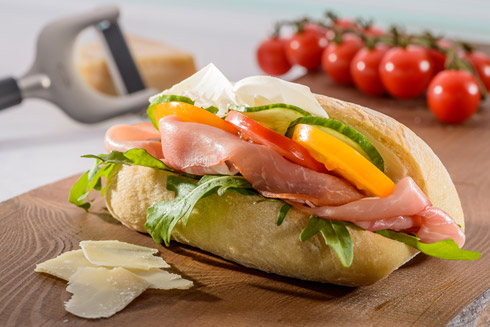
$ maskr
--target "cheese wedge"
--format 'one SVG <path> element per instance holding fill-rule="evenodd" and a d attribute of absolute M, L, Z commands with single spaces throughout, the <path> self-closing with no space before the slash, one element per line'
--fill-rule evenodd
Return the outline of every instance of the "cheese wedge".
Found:
<path fill-rule="evenodd" d="M 168 45 L 158 42 L 138 37 L 125 35 L 129 47 L 146 87 L 153 88 L 160 91 L 168 88 L 186 78 L 196 72 L 196 68 L 193 57 L 191 54 Z M 116 89 L 111 77 L 106 61 L 106 56 L 100 44 L 95 42 L 84 44 L 79 47 L 76 60 L 78 71 L 85 82 L 98 91 L 110 95 L 118 95 Z"/>

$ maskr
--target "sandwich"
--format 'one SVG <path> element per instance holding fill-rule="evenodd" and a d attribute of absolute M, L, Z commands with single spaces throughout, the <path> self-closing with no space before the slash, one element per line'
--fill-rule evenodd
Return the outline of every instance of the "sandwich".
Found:
<path fill-rule="evenodd" d="M 107 131 L 105 142 L 107 154 L 84 156 L 97 160 L 91 169 L 81 176 L 70 192 L 70 201 L 86 210 L 90 207 L 89 192 L 100 190 L 110 213 L 124 225 L 139 232 L 149 233 L 155 241 L 167 245 L 173 241 L 196 247 L 247 267 L 294 278 L 350 286 L 370 285 L 388 275 L 420 252 L 443 259 L 474 260 L 480 258 L 480 253 L 461 249 L 465 241 L 463 212 L 456 189 L 446 169 L 428 145 L 402 124 L 378 112 L 356 105 L 313 93 L 305 86 L 266 76 L 253 76 L 232 84 L 214 65 L 210 64 L 190 77 L 151 98 L 148 113 L 151 123 L 114 126 Z"/>

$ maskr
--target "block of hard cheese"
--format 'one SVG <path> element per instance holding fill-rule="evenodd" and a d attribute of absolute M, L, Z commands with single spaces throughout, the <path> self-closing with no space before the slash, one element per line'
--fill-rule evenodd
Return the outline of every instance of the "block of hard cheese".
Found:
<path fill-rule="evenodd" d="M 141 75 L 146 86 L 160 91 L 168 88 L 195 73 L 196 69 L 193 56 L 188 53 L 168 45 L 158 42 L 133 36 L 126 35 L 126 40 Z M 84 44 L 79 47 L 77 55 L 77 68 L 83 79 L 91 86 L 100 92 L 112 95 L 117 95 L 116 89 L 110 75 L 106 62 L 106 55 L 100 43 L 93 42 Z"/>

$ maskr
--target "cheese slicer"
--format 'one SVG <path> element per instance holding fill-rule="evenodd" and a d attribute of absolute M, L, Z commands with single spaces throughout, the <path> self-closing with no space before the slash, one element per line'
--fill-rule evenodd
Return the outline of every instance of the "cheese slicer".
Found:
<path fill-rule="evenodd" d="M 73 16 L 60 19 L 50 23 L 42 29 L 37 41 L 37 53 L 33 65 L 26 74 L 19 78 L 11 77 L 0 79 L 0 110 L 20 104 L 26 98 L 39 98 L 52 102 L 63 110 L 68 116 L 82 123 L 96 123 L 122 114 L 139 111 L 148 105 L 148 98 L 157 91 L 146 88 L 134 61 L 118 23 L 119 9 L 114 6 L 107 6 Z M 76 38 L 81 31 L 94 26 L 101 36 L 102 43 L 107 53 L 107 64 L 112 77 L 120 96 L 109 96 L 98 92 L 85 83 L 79 75 L 76 69 L 74 55 L 74 47 Z"/>

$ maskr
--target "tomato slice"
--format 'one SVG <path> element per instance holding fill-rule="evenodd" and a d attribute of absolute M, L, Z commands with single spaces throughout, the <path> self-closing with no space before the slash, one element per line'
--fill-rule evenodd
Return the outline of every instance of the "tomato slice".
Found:
<path fill-rule="evenodd" d="M 320 172 L 326 172 L 325 166 L 313 158 L 308 151 L 308 150 L 296 142 L 264 126 L 243 114 L 236 111 L 231 111 L 227 114 L 226 120 L 237 127 L 240 131 L 242 137 L 249 139 L 256 143 L 268 146 L 289 160 L 304 167 Z"/>
<path fill-rule="evenodd" d="M 155 119 L 158 122 L 162 118 L 173 114 L 185 122 L 192 122 L 204 124 L 219 128 L 231 133 L 236 134 L 238 133 L 238 129 L 232 124 L 223 120 L 223 119 L 208 111 L 199 107 L 183 102 L 176 102 L 172 101 L 158 104 L 154 111 Z"/>
<path fill-rule="evenodd" d="M 314 158 L 324 164 L 327 169 L 336 173 L 352 183 L 358 188 L 365 191 L 369 196 L 385 197 L 392 194 L 395 186 L 394 182 L 381 171 L 373 164 L 354 149 L 340 140 L 312 126 L 303 124 L 298 124 L 294 129 L 293 139 L 306 148 Z"/>

